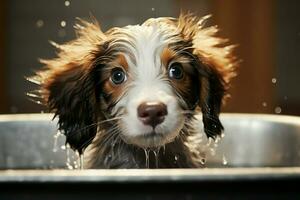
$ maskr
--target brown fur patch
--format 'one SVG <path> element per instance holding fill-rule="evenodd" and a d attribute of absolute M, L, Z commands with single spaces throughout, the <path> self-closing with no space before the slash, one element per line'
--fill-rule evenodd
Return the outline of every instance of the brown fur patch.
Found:
<path fill-rule="evenodd" d="M 119 54 L 117 57 L 116 62 L 120 65 L 121 65 L 124 70 L 127 71 L 128 71 L 128 64 L 126 59 L 124 55 L 123 54 Z"/>
<path fill-rule="evenodd" d="M 202 18 L 198 18 L 191 14 L 181 14 L 178 20 L 178 29 L 182 32 L 185 39 L 193 39 L 193 47 L 194 49 L 193 54 L 199 57 L 200 60 L 204 63 L 207 68 L 213 68 L 209 71 L 213 71 L 217 73 L 219 78 L 226 93 L 230 85 L 230 80 L 236 75 L 235 70 L 239 63 L 239 60 L 233 55 L 233 51 L 236 46 L 234 45 L 227 45 L 228 40 L 217 36 L 218 30 L 217 26 L 204 27 L 207 19 L 212 16 L 208 15 Z"/>
<path fill-rule="evenodd" d="M 107 82 L 106 80 L 103 87 L 103 91 L 107 94 L 110 95 L 113 102 L 119 101 L 118 100 L 122 94 L 123 90 L 123 87 L 125 86 L 119 85 L 114 85 L 108 78 Z"/>
<path fill-rule="evenodd" d="M 106 94 L 111 96 L 112 101 L 115 102 L 121 97 L 124 91 L 126 84 L 127 86 L 126 82 L 125 82 L 121 84 L 117 85 L 111 82 L 110 78 L 111 74 L 111 72 L 114 68 L 119 66 L 123 69 L 126 74 L 127 78 L 127 82 L 128 80 L 128 64 L 124 55 L 120 54 L 119 54 L 115 60 L 115 61 L 112 62 L 109 67 L 108 72 L 104 73 L 104 79 L 105 81 L 103 85 L 103 90 Z"/>
<path fill-rule="evenodd" d="M 164 48 L 161 54 L 161 60 L 164 66 L 168 67 L 168 65 L 171 59 L 172 60 L 174 58 L 175 54 L 175 52 L 169 48 Z"/>

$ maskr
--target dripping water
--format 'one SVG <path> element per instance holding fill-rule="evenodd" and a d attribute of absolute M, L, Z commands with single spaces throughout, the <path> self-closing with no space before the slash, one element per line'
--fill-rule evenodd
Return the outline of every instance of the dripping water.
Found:
<path fill-rule="evenodd" d="M 159 166 L 159 157 L 160 147 L 154 150 L 153 151 L 155 158 L 155 167 L 158 168 Z"/>
<path fill-rule="evenodd" d="M 58 148 L 57 147 L 58 143 L 58 139 L 61 135 L 61 133 L 62 132 L 58 131 L 57 132 L 54 136 L 54 142 L 52 151 L 55 152 L 57 152 Z"/>
<path fill-rule="evenodd" d="M 66 160 L 66 165 L 68 169 L 74 169 L 74 168 L 71 163 L 70 154 L 70 145 L 68 144 L 66 144 L 66 158 L 67 162 Z"/>
<path fill-rule="evenodd" d="M 74 169 L 78 169 L 79 168 L 78 163 L 77 161 L 73 161 L 73 163 Z"/>
<path fill-rule="evenodd" d="M 79 165 L 79 169 L 82 169 L 80 170 L 84 169 L 84 154 L 82 153 L 83 154 L 79 154 L 79 162 L 80 160 Z"/>
<path fill-rule="evenodd" d="M 178 158 L 178 156 L 176 154 L 174 157 L 174 164 L 177 164 Z"/>
<path fill-rule="evenodd" d="M 144 148 L 145 158 L 145 167 L 148 168 L 149 168 L 149 154 L 150 150 L 151 149 L 147 148 L 145 150 Z"/>
<path fill-rule="evenodd" d="M 223 155 L 222 159 L 223 161 L 223 165 L 227 165 L 228 163 L 228 162 L 224 154 Z"/>
<path fill-rule="evenodd" d="M 163 150 L 163 154 L 165 155 L 166 148 L 165 145 L 162 146 Z"/>
<path fill-rule="evenodd" d="M 150 168 L 150 154 L 152 151 L 155 159 L 155 168 L 158 168 L 159 166 L 159 155 L 161 147 L 159 147 L 154 149 L 146 148 L 143 149 L 145 154 L 145 166 L 146 168 Z"/>

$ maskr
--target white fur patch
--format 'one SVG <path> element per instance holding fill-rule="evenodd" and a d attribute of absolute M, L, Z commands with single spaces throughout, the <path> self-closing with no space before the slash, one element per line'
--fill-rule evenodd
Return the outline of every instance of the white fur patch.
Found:
<path fill-rule="evenodd" d="M 176 96 L 167 78 L 167 71 L 161 60 L 161 54 L 163 49 L 169 44 L 172 37 L 165 32 L 160 26 L 135 26 L 126 26 L 124 33 L 128 38 L 125 40 L 116 41 L 117 45 L 122 45 L 122 49 L 126 49 L 125 53 L 125 57 L 128 63 L 129 67 L 128 73 L 132 75 L 132 79 L 127 88 L 126 94 L 120 100 L 115 107 L 116 110 L 121 107 L 125 109 L 120 125 L 122 128 L 122 136 L 125 141 L 143 147 L 154 147 L 161 146 L 174 140 L 174 139 L 182 128 L 184 123 L 184 118 Z M 140 104 L 146 102 L 160 102 L 166 104 L 168 113 L 163 122 L 155 127 L 156 136 L 149 133 L 153 132 L 153 128 L 148 125 L 144 125 L 139 119 L 137 115 L 137 109 Z"/>

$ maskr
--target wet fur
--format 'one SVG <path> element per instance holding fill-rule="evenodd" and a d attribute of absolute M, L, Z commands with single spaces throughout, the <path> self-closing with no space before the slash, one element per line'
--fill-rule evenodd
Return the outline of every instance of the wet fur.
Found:
<path fill-rule="evenodd" d="M 115 59 L 114 52 L 119 50 L 112 47 L 112 41 L 119 37 L 123 28 L 112 28 L 104 34 L 96 22 L 91 23 L 81 20 L 76 26 L 78 38 L 63 45 L 52 43 L 58 50 L 57 58 L 40 61 L 46 65 L 44 69 L 38 72 L 31 80 L 41 85 L 40 90 L 33 94 L 42 97 L 43 103 L 47 105 L 58 119 L 59 130 L 66 136 L 66 141 L 72 148 L 82 154 L 87 148 L 87 168 L 145 168 L 145 153 L 143 149 L 127 143 L 120 136 L 120 127 L 116 126 L 117 121 L 120 120 L 120 116 L 111 114 L 116 103 L 112 95 L 103 91 L 103 82 L 100 78 L 107 63 Z M 234 77 L 237 60 L 232 54 L 234 46 L 226 46 L 227 40 L 215 36 L 218 30 L 215 26 L 211 27 L 204 27 L 204 22 L 209 17 L 198 18 L 190 14 L 182 14 L 178 19 L 172 18 L 149 19 L 141 26 L 153 26 L 160 25 L 170 32 L 175 31 L 180 39 L 171 49 L 182 52 L 191 61 L 191 65 L 195 68 L 197 76 L 192 79 L 192 88 L 186 96 L 179 91 L 178 95 L 185 112 L 185 125 L 173 142 L 166 144 L 158 153 L 159 168 L 176 168 L 201 167 L 205 158 L 204 147 L 208 137 L 214 139 L 222 134 L 223 127 L 219 119 L 219 113 L 229 87 L 230 79 Z M 194 129 L 192 123 L 200 123 L 199 119 L 194 117 L 202 112 L 203 131 Z M 153 150 L 150 154 L 150 167 L 155 167 Z M 207 139 L 202 133 L 206 133 Z"/>

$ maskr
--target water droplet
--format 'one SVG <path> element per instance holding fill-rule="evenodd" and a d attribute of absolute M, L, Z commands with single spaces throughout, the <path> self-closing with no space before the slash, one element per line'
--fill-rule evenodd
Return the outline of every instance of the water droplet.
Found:
<path fill-rule="evenodd" d="M 44 25 L 44 21 L 40 19 L 36 22 L 36 27 L 39 28 L 43 27 Z"/>
<path fill-rule="evenodd" d="M 200 163 L 204 165 L 206 163 L 206 159 L 205 158 L 201 158 Z"/>
<path fill-rule="evenodd" d="M 275 84 L 276 84 L 277 80 L 276 78 L 272 78 L 272 83 Z"/>
<path fill-rule="evenodd" d="M 213 156 L 217 155 L 216 154 L 215 148 L 210 148 L 210 154 Z"/>
<path fill-rule="evenodd" d="M 79 168 L 78 163 L 77 161 L 73 161 L 73 163 L 74 169 L 78 169 Z"/>
<path fill-rule="evenodd" d="M 276 114 L 280 114 L 282 111 L 281 106 L 280 108 L 279 106 L 275 108 L 275 112 Z"/>
<path fill-rule="evenodd" d="M 62 145 L 61 148 L 62 150 L 66 150 L 66 146 L 64 145 Z"/>
<path fill-rule="evenodd" d="M 223 165 L 227 165 L 228 163 L 228 162 L 224 154 L 223 155 L 223 159 L 222 157 L 223 163 Z"/>
<path fill-rule="evenodd" d="M 286 96 L 284 96 L 284 100 L 287 100 L 289 98 Z"/>
<path fill-rule="evenodd" d="M 74 169 L 72 165 L 70 163 L 66 163 L 68 169 L 72 170 L 73 169 Z"/>
<path fill-rule="evenodd" d="M 62 20 L 60 23 L 61 27 L 65 27 L 66 25 L 66 21 Z"/>
<path fill-rule="evenodd" d="M 262 105 L 263 107 L 267 107 L 267 103 L 265 102 L 263 102 Z"/>
<path fill-rule="evenodd" d="M 178 160 L 178 156 L 176 154 L 174 158 L 175 160 L 176 162 Z"/>
<path fill-rule="evenodd" d="M 214 143 L 215 144 L 213 145 L 218 144 L 221 139 L 221 138 L 217 136 L 215 139 Z"/>
<path fill-rule="evenodd" d="M 155 11 L 155 8 L 153 7 L 150 9 L 153 11 Z"/>
<path fill-rule="evenodd" d="M 65 1 L 65 5 L 66 7 L 70 6 L 70 1 Z"/>
<path fill-rule="evenodd" d="M 225 136 L 224 132 L 223 134 L 222 132 L 220 136 L 222 137 L 220 138 L 222 138 L 226 137 Z"/>

